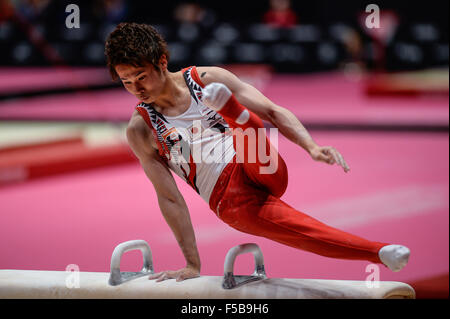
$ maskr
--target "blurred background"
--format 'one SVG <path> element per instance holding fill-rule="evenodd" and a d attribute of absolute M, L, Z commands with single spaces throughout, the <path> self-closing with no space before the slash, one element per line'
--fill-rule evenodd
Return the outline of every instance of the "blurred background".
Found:
<path fill-rule="evenodd" d="M 280 135 L 279 150 L 289 167 L 290 184 L 283 200 L 300 210 L 331 225 L 373 240 L 403 244 L 412 249 L 410 265 L 397 274 L 381 268 L 381 280 L 405 281 L 415 287 L 418 298 L 448 298 L 449 222 L 448 185 L 449 79 L 448 2 L 435 0 L 425 2 L 397 1 L 268 0 L 258 1 L 164 1 L 158 2 L 117 0 L 71 1 L 39 0 L 0 0 L 0 269 L 64 270 L 68 264 L 78 264 L 82 271 L 109 271 L 110 256 L 114 247 L 121 242 L 133 239 L 146 239 L 152 248 L 156 270 L 183 268 L 183 257 L 170 230 L 160 214 L 153 188 L 127 145 L 124 132 L 137 100 L 111 79 L 105 66 L 104 41 L 117 24 L 125 21 L 151 24 L 162 33 L 169 45 L 170 55 L 169 70 L 173 72 L 190 65 L 214 65 L 226 68 L 257 88 L 276 103 L 291 110 L 301 121 L 319 144 L 335 146 L 343 155 L 352 170 L 349 174 L 313 161 L 300 149 Z M 175 176 L 176 181 L 190 208 L 203 264 L 203 275 L 221 275 L 227 249 L 244 242 L 256 242 L 263 250 L 269 277 L 365 280 L 367 262 L 333 260 L 279 245 L 268 240 L 240 233 L 223 224 L 191 189 Z M 131 252 L 123 259 L 123 267 L 138 271 L 142 257 Z M 365 12 L 370 3 L 379 7 L 379 28 L 369 28 L 367 23 L 374 23 L 373 11 Z M 79 27 L 67 28 L 67 21 L 77 24 L 73 9 L 66 10 L 71 3 L 79 8 Z M 241 272 L 252 272 L 251 257 L 242 256 Z"/>

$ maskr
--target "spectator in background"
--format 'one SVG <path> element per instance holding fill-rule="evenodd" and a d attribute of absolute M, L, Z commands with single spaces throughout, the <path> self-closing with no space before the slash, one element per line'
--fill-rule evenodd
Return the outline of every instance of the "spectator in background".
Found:
<path fill-rule="evenodd" d="M 129 7 L 127 1 L 123 0 L 98 0 L 94 1 L 93 8 L 93 13 L 96 18 L 103 23 L 118 24 L 128 17 Z"/>
<path fill-rule="evenodd" d="M 186 2 L 179 4 L 175 7 L 174 14 L 174 20 L 181 24 L 185 23 L 194 24 L 198 24 L 203 26 L 208 27 L 212 26 L 215 22 L 215 15 L 213 11 L 198 4 L 194 2 Z"/>
<path fill-rule="evenodd" d="M 294 10 L 291 7 L 291 0 L 270 0 L 270 9 L 264 14 L 263 18 L 263 22 L 271 26 L 277 27 L 288 28 L 293 26 L 298 23 L 298 17 Z"/>
<path fill-rule="evenodd" d="M 4 22 L 3 21 L 11 19 L 14 13 L 14 9 L 12 5 L 9 0 L 0 0 L 0 23 Z"/>
<path fill-rule="evenodd" d="M 358 66 L 362 67 L 362 63 L 364 59 L 363 43 L 360 34 L 353 28 L 349 26 L 346 26 L 341 28 L 338 36 L 346 51 L 347 55 L 346 63 L 353 63 Z"/>
<path fill-rule="evenodd" d="M 200 23 L 203 18 L 204 13 L 204 9 L 197 4 L 195 3 L 184 3 L 177 5 L 174 11 L 174 19 L 179 22 L 182 23 L 191 23 L 195 24 Z"/>
<path fill-rule="evenodd" d="M 18 13 L 30 23 L 41 23 L 46 22 L 46 20 L 50 18 L 49 11 L 49 6 L 51 2 L 50 0 L 21 0 L 14 3 L 16 9 Z"/>

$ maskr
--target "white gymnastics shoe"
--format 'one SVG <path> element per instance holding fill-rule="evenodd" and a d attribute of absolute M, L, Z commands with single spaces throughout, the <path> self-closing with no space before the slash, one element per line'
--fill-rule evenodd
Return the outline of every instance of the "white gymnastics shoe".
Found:
<path fill-rule="evenodd" d="M 378 253 L 381 261 L 390 269 L 394 272 L 400 271 L 408 262 L 410 255 L 410 251 L 407 247 L 400 245 L 388 245 L 381 248 Z"/>
<path fill-rule="evenodd" d="M 208 107 L 216 111 L 220 111 L 227 102 L 233 93 L 225 85 L 221 83 L 213 83 L 206 85 L 202 92 L 202 102 Z"/>

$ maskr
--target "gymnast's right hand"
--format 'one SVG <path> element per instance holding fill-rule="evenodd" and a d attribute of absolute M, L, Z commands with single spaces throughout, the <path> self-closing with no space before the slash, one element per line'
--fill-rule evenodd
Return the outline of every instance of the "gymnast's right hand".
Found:
<path fill-rule="evenodd" d="M 187 279 L 195 278 L 200 276 L 200 270 L 190 266 L 186 267 L 176 271 L 165 271 L 154 274 L 149 276 L 148 280 L 152 280 L 156 279 L 156 282 L 160 282 L 169 279 L 176 279 L 177 282 Z"/>

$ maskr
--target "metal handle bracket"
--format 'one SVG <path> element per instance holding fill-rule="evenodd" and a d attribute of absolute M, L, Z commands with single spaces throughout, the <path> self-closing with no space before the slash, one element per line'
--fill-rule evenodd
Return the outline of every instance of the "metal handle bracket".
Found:
<path fill-rule="evenodd" d="M 124 242 L 116 246 L 113 252 L 111 259 L 111 268 L 110 277 L 108 283 L 113 286 L 119 285 L 125 282 L 142 276 L 149 275 L 154 273 L 152 257 L 152 253 L 150 248 L 147 242 L 143 240 L 132 240 L 130 241 Z M 139 272 L 120 272 L 120 263 L 122 255 L 126 252 L 132 250 L 141 250 L 143 257 L 143 269 Z"/>
<path fill-rule="evenodd" d="M 245 244 L 237 245 L 229 250 L 226 256 L 224 266 L 224 276 L 222 286 L 225 289 L 232 289 L 247 283 L 267 278 L 265 271 L 262 251 L 259 246 L 253 243 L 247 243 Z M 251 253 L 254 255 L 255 265 L 255 270 L 253 274 L 249 276 L 234 275 L 234 263 L 237 256 L 245 253 Z"/>

